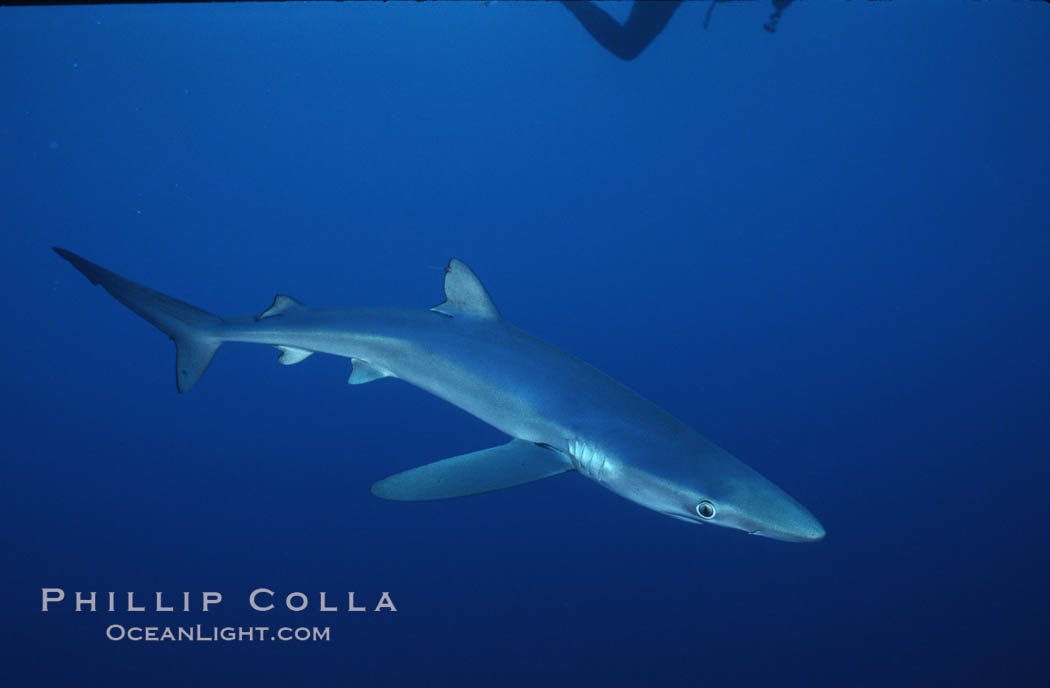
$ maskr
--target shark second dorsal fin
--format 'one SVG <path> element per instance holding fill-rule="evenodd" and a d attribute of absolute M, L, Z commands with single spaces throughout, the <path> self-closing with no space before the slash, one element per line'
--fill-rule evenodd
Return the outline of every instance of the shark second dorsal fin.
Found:
<path fill-rule="evenodd" d="M 273 304 L 254 318 L 258 321 L 263 319 L 280 315 L 291 309 L 301 306 L 302 304 L 292 297 L 282 294 L 276 294 Z"/>
<path fill-rule="evenodd" d="M 460 260 L 453 258 L 445 269 L 444 289 L 446 300 L 430 310 L 452 317 L 465 316 L 498 320 L 502 317 L 483 284 L 468 266 Z"/>

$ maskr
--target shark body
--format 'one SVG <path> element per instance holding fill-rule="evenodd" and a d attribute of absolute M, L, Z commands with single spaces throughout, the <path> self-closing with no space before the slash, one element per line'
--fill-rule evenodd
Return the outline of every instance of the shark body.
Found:
<path fill-rule="evenodd" d="M 445 270 L 445 301 L 431 309 L 357 308 L 315 308 L 280 294 L 262 314 L 221 318 L 119 276 L 66 250 L 55 248 L 56 252 L 122 303 L 169 335 L 176 343 L 176 381 L 181 392 L 196 384 L 222 342 L 233 341 L 266 344 L 281 349 L 280 363 L 295 364 L 318 352 L 352 359 L 351 385 L 388 377 L 399 378 L 457 406 L 514 438 L 508 444 L 430 463 L 380 480 L 371 487 L 374 495 L 387 499 L 416 501 L 457 497 L 518 485 L 572 470 L 641 505 L 687 522 L 721 525 L 781 540 L 803 542 L 823 539 L 825 530 L 809 511 L 763 476 L 637 393 L 577 358 L 505 322 L 480 280 L 463 262 L 453 259 Z"/>

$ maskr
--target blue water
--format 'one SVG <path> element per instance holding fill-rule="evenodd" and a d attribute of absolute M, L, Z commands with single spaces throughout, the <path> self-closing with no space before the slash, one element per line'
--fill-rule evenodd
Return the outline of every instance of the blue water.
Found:
<path fill-rule="evenodd" d="M 602 50 L 558 3 L 316 4 L 0 9 L 0 204 L 5 402 L 0 499 L 3 683 L 10 685 L 804 685 L 1044 685 L 1050 591 L 1046 528 L 1050 464 L 1050 308 L 1048 4 L 1005 2 L 795 2 L 773 36 L 760 29 L 771 9 L 766 2 L 719 4 L 705 32 L 706 4 L 686 4 L 640 58 L 624 63 Z M 504 442 L 499 431 L 397 380 L 348 387 L 348 361 L 320 356 L 283 368 L 270 347 L 227 345 L 189 394 L 175 393 L 170 342 L 52 254 L 59 244 L 118 272 L 219 314 L 259 313 L 282 291 L 312 305 L 430 306 L 442 300 L 440 267 L 455 255 L 476 269 L 507 319 L 601 368 L 673 413 L 781 485 L 820 517 L 827 540 L 801 546 L 675 521 L 632 504 L 572 473 L 499 493 L 440 503 L 396 504 L 371 497 L 370 483 L 397 470 Z M 329 626 L 330 642 L 155 643 L 107 640 L 111 623 Z M 43 587 L 140 595 L 221 592 L 225 601 L 211 612 L 75 613 L 70 600 L 41 612 Z M 310 594 L 308 611 L 252 612 L 246 598 L 255 587 Z M 320 613 L 318 592 L 373 604 L 389 590 L 397 613 Z"/>

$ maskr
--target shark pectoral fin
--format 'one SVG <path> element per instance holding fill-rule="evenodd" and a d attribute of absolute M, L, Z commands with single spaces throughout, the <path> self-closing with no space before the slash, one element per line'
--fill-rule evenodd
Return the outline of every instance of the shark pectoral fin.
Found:
<path fill-rule="evenodd" d="M 301 362 L 310 356 L 315 352 L 286 346 L 276 346 L 282 353 L 277 361 L 284 365 L 292 365 Z"/>
<path fill-rule="evenodd" d="M 352 358 L 352 370 L 347 383 L 354 385 L 367 383 L 377 379 L 389 377 L 393 377 L 392 373 L 361 359 Z"/>
<path fill-rule="evenodd" d="M 573 468 L 565 456 L 552 449 L 517 439 L 507 444 L 434 462 L 387 477 L 373 484 L 370 491 L 376 496 L 385 499 L 401 501 L 423 501 L 453 498 L 477 494 L 528 483 L 565 472 Z"/>

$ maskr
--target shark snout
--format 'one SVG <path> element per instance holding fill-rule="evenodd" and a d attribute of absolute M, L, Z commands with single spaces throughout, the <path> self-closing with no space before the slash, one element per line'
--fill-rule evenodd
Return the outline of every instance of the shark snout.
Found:
<path fill-rule="evenodd" d="M 735 523 L 728 523 L 751 534 L 789 542 L 815 542 L 824 539 L 826 532 L 819 520 L 805 507 L 778 486 L 753 471 L 747 481 L 740 481 L 746 487 L 740 490 L 734 509 Z"/>
<path fill-rule="evenodd" d="M 824 539 L 826 534 L 822 525 L 814 518 L 811 524 L 796 528 L 786 529 L 774 529 L 750 531 L 750 534 L 757 535 L 783 541 L 792 542 L 816 542 Z"/>
<path fill-rule="evenodd" d="M 779 540 L 791 542 L 816 542 L 824 539 L 826 532 L 819 520 L 806 509 L 789 497 L 789 501 L 781 502 L 776 517 L 770 519 L 754 530 L 748 531 L 752 534 Z"/>

